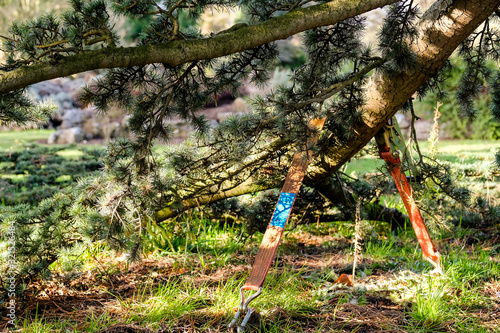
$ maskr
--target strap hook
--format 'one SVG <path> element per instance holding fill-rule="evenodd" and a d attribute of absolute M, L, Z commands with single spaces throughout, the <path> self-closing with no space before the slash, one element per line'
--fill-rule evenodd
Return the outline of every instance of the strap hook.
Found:
<path fill-rule="evenodd" d="M 254 311 L 254 308 L 248 307 L 249 303 L 259 296 L 262 292 L 263 288 L 261 287 L 252 295 L 245 300 L 244 290 L 249 290 L 250 288 L 244 286 L 240 288 L 240 300 L 241 298 L 240 304 L 234 318 L 229 325 L 229 328 L 235 327 L 237 322 L 240 315 L 241 314 L 246 312 L 245 316 L 242 321 L 240 325 L 237 326 L 237 332 L 240 333 L 244 332 L 246 326 L 251 316 Z"/>

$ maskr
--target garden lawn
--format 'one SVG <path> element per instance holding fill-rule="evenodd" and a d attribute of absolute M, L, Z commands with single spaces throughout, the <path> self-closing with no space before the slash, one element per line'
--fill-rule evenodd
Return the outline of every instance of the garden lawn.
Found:
<path fill-rule="evenodd" d="M 36 143 L 41 140 L 46 140 L 54 130 L 49 130 L 39 129 L 40 130 L 6 131 L 0 131 L 0 152 L 9 152 L 23 149 L 25 145 L 30 145 Z"/>

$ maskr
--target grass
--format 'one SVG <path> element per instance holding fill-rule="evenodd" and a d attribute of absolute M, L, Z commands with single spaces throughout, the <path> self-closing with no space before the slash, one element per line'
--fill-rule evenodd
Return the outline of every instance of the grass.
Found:
<path fill-rule="evenodd" d="M 446 161 L 456 163 L 468 164 L 486 160 L 492 161 L 494 153 L 500 148 L 500 140 L 451 140 L 447 141 L 439 141 L 438 146 L 438 153 L 437 158 L 442 161 Z M 362 175 L 376 172 L 386 164 L 380 158 L 372 156 L 365 156 L 357 159 L 353 159 L 345 165 L 345 173 L 354 177 L 358 177 Z M 422 140 L 419 144 L 423 155 L 427 154 L 428 145 L 427 141 Z"/>
<path fill-rule="evenodd" d="M 84 153 L 83 151 L 77 149 L 73 149 L 69 148 L 69 149 L 62 150 L 56 153 L 58 155 L 67 159 L 77 159 L 85 154 Z"/>
<path fill-rule="evenodd" d="M 445 275 L 436 277 L 428 276 L 416 286 L 413 299 L 414 303 L 409 314 L 414 325 L 426 330 L 443 327 L 447 324 L 471 331 L 482 330 L 481 325 L 476 321 L 469 321 L 468 313 L 478 310 L 486 309 L 491 306 L 492 299 L 482 293 L 484 283 L 491 279 L 496 279 L 500 276 L 498 271 L 499 267 L 498 263 L 493 263 L 481 252 L 480 254 L 467 258 L 462 255 L 458 258 L 448 258 L 447 267 Z M 473 325 L 474 330 L 470 330 L 467 325 Z"/>
<path fill-rule="evenodd" d="M 31 130 L 25 130 L 19 131 L 15 130 L 9 131 L 0 131 L 0 152 L 10 152 L 22 150 L 28 145 L 36 144 L 40 141 L 47 140 L 51 134 L 55 132 L 55 130 L 41 129 L 33 129 Z M 82 143 L 77 146 L 83 146 L 90 149 L 105 149 L 104 145 L 100 144 L 84 144 Z M 66 152 L 60 152 L 61 156 L 66 155 L 70 157 L 73 154 L 78 154 L 81 152 L 76 149 L 70 149 Z M 55 145 L 50 145 L 56 147 L 65 147 L 68 145 L 62 145 L 59 144 Z"/>
<path fill-rule="evenodd" d="M 452 154 L 467 152 L 467 153 L 476 152 L 492 152 L 492 150 L 500 149 L 500 140 L 461 140 L 440 140 L 438 144 L 440 153 L 445 153 L 454 153 Z M 423 152 L 427 152 L 428 142 L 424 141 L 420 144 Z"/>
<path fill-rule="evenodd" d="M 55 130 L 43 129 L 33 129 L 29 130 L 20 130 L 0 131 L 0 152 L 10 152 L 22 150 L 27 146 L 38 143 L 38 142 L 47 140 L 51 134 L 55 132 Z M 62 151 L 58 154 L 70 158 L 76 158 L 80 156 L 81 152 L 80 150 L 71 148 Z M 105 143 L 100 144 L 91 143 L 93 144 L 84 143 L 80 143 L 75 146 L 79 147 L 81 146 L 90 149 L 105 149 Z M 153 151 L 156 153 L 161 153 L 165 149 L 165 145 L 160 144 L 154 146 Z M 69 145 L 58 144 L 50 145 L 50 146 L 63 148 Z"/>
<path fill-rule="evenodd" d="M 352 177 L 357 178 L 364 174 L 377 172 L 379 170 L 384 167 L 385 163 L 383 160 L 370 156 L 357 159 L 353 159 L 347 164 L 343 167 L 345 168 L 344 173 Z"/>
<path fill-rule="evenodd" d="M 276 259 L 266 280 L 264 293 L 252 303 L 260 315 L 251 324 L 261 332 L 358 332 L 363 331 L 406 332 L 498 332 L 499 321 L 495 314 L 500 310 L 500 301 L 497 295 L 500 291 L 500 257 L 495 242 L 498 226 L 488 231 L 457 227 L 436 233 L 436 242 L 443 255 L 444 276 L 430 276 L 431 265 L 423 259 L 414 234 L 410 226 L 395 233 L 382 223 L 373 226 L 373 232 L 365 241 L 362 260 L 357 268 L 356 288 L 349 288 L 334 283 L 340 273 L 352 271 L 352 237 L 354 225 L 348 221 L 325 223 L 320 226 L 301 226 L 286 233 Z M 242 241 L 239 226 L 211 221 L 193 213 L 180 220 L 175 233 L 169 233 L 168 228 L 150 224 L 144 246 L 149 254 L 142 264 L 129 265 L 103 248 L 84 252 L 78 260 L 84 261 L 73 271 L 65 273 L 66 264 L 62 261 L 53 265 L 55 283 L 32 286 L 37 292 L 29 295 L 17 322 L 17 328 L 25 332 L 112 332 L 117 326 L 154 331 L 176 332 L 184 330 L 194 332 L 225 331 L 239 302 L 239 288 L 247 277 L 262 235 Z M 486 163 L 500 142 L 440 142 L 440 159 L 466 164 L 481 156 Z M 374 171 L 384 162 L 374 158 L 363 158 L 350 162 L 346 170 L 357 175 Z M 402 209 L 401 201 L 392 195 L 380 198 L 386 206 Z M 0 131 L 0 150 L 16 149 L 15 135 L 5 136 L 11 143 L 4 143 Z M 58 153 L 68 159 L 81 157 L 81 151 L 73 147 Z M 32 142 L 41 133 L 29 132 Z M 67 181 L 70 175 L 62 175 L 57 181 Z M 488 238 L 478 239 L 480 233 L 488 233 Z"/>
<path fill-rule="evenodd" d="M 386 258 L 394 251 L 394 241 L 392 237 L 388 239 L 384 239 L 381 241 L 370 241 L 366 244 L 365 251 L 365 255 L 374 259 L 379 260 Z"/>
<path fill-rule="evenodd" d="M 349 266 L 351 244 L 347 242 L 344 249 L 330 247 L 332 237 L 345 238 L 346 230 L 338 222 L 322 225 L 322 232 L 308 233 L 308 225 L 289 232 L 268 275 L 263 294 L 252 303 L 260 315 L 251 324 L 262 332 L 354 332 L 372 329 L 376 331 L 438 332 L 490 332 L 497 322 L 487 312 L 500 310 L 500 302 L 487 292 L 486 285 L 500 286 L 496 281 L 500 278 L 500 256 L 485 243 L 483 249 L 477 245 L 467 245 L 466 241 L 471 231 L 456 233 L 466 238 L 456 240 L 462 246 L 440 243 L 440 249 L 445 252 L 444 261 L 445 273 L 442 277 L 427 274 L 432 268 L 422 257 L 414 235 L 403 230 L 397 233 L 383 232 L 365 244 L 360 271 L 355 290 L 333 283 L 340 272 Z M 89 287 L 101 286 L 101 305 L 71 312 L 65 303 L 45 307 L 45 312 L 38 311 L 31 315 L 27 314 L 18 324 L 33 323 L 22 332 L 94 332 L 113 328 L 117 325 L 134 325 L 148 330 L 174 332 L 184 327 L 193 327 L 193 332 L 225 331 L 239 302 L 239 287 L 243 284 L 255 254 L 256 243 L 238 244 L 236 230 L 229 226 L 203 220 L 197 239 L 202 240 L 200 247 L 193 246 L 189 252 L 158 252 L 150 257 L 148 267 L 144 263 L 127 267 L 114 259 L 111 252 L 98 258 L 103 264 L 97 266 L 95 257 L 86 256 L 85 274 L 69 282 L 59 281 L 64 290 L 77 281 L 86 281 Z M 320 252 L 314 247 L 306 244 L 324 236 Z M 295 237 L 299 237 L 307 246 L 300 249 L 292 245 L 297 243 Z M 228 252 L 228 260 L 219 260 L 221 248 Z M 109 276 L 102 273 L 103 267 L 109 272 Z"/>
<path fill-rule="evenodd" d="M 207 287 L 203 285 L 197 286 L 191 281 L 168 281 L 159 284 L 155 287 L 147 284 L 139 289 L 137 294 L 130 299 L 120 300 L 122 308 L 129 314 L 129 319 L 134 322 L 158 323 L 159 324 L 171 322 L 186 313 L 191 313 L 201 308 L 205 308 L 209 305 L 210 301 L 202 291 Z"/>
<path fill-rule="evenodd" d="M 7 179 L 8 179 L 14 184 L 22 182 L 27 178 L 29 177 L 29 174 L 2 174 L 1 173 L 0 178 Z"/>
<path fill-rule="evenodd" d="M 411 319 L 415 325 L 424 329 L 429 330 L 437 327 L 451 320 L 456 315 L 455 310 L 449 303 L 450 295 L 451 291 L 446 283 L 442 283 L 441 280 L 429 276 L 422 284 L 417 286 L 413 305 L 410 313 Z"/>
<path fill-rule="evenodd" d="M 38 317 L 37 313 L 33 319 L 25 318 L 17 323 L 17 327 L 21 328 L 23 333 L 34 333 L 57 332 L 87 332 L 91 333 L 101 331 L 118 323 L 118 320 L 112 318 L 108 313 L 104 312 L 98 315 L 91 311 L 88 316 L 85 318 L 83 323 L 79 323 L 70 318 L 65 320 L 52 320 L 41 317 Z"/>
<path fill-rule="evenodd" d="M 10 131 L 0 131 L 0 152 L 7 152 L 21 150 L 23 149 L 25 145 L 36 143 L 41 140 L 45 140 L 55 131 L 53 130 L 38 129 L 36 130 Z"/>

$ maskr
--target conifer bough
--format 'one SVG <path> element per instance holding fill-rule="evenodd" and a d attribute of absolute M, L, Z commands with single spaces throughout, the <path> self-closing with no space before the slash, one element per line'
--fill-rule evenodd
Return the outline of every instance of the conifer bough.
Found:
<path fill-rule="evenodd" d="M 366 85 L 367 104 L 362 108 L 362 121 L 355 124 L 352 130 L 354 134 L 350 140 L 340 145 L 336 144 L 339 140 L 335 136 L 335 132 L 330 140 L 333 144 L 314 161 L 305 178 L 304 184 L 315 187 L 328 198 L 329 184 L 320 184 L 354 156 L 412 96 L 423 85 L 442 68 L 452 53 L 500 6 L 500 1 L 464 1 L 436 1 L 419 20 L 417 26 L 417 36 L 410 45 L 415 57 L 415 68 L 395 75 L 385 72 L 374 73 Z M 194 200 L 188 200 L 184 202 L 185 207 L 192 207 L 229 197 L 266 189 L 248 181 L 239 187 L 233 188 L 229 191 L 215 195 L 207 195 Z M 166 208 L 158 213 L 157 219 L 161 220 L 176 215 L 176 211 Z"/>
<path fill-rule="evenodd" d="M 218 34 L 212 37 L 189 40 L 174 40 L 156 44 L 131 47 L 109 47 L 97 50 L 90 50 L 66 57 L 54 63 L 44 62 L 21 67 L 11 71 L 2 73 L 0 77 L 0 94 L 4 94 L 38 82 L 71 75 L 91 70 L 138 66 L 156 63 L 162 63 L 171 66 L 176 66 L 196 61 L 216 58 L 236 53 L 278 40 L 287 38 L 300 32 L 310 29 L 335 24 L 346 19 L 362 14 L 371 10 L 397 2 L 397 0 L 373 0 L 367 1 L 355 0 L 335 0 L 304 8 L 298 8 L 290 12 L 254 25 L 245 26 Z"/>
<path fill-rule="evenodd" d="M 494 76 L 485 64 L 487 60 L 499 60 L 499 34 L 490 23 L 500 5 L 500 0 L 438 0 L 421 16 L 412 0 L 338 0 L 332 1 L 288 0 L 127 0 L 110 3 L 103 0 L 72 0 L 72 9 L 60 16 L 46 15 L 31 22 L 14 24 L 10 35 L 3 38 L 2 50 L 8 55 L 7 63 L 0 67 L 0 122 L 20 123 L 42 118 L 48 111 L 32 104 L 24 93 L 26 87 L 37 82 L 96 69 L 109 69 L 85 88 L 81 94 L 82 103 L 95 105 L 103 113 L 116 103 L 130 113 L 129 126 L 136 136 L 134 141 L 118 140 L 109 144 L 104 171 L 100 176 L 82 182 L 65 194 L 67 200 L 59 202 L 64 222 L 47 217 L 46 221 L 37 214 L 27 216 L 12 214 L 6 218 L 23 220 L 23 235 L 37 236 L 36 228 L 41 225 L 48 230 L 53 223 L 74 225 L 74 233 L 87 235 L 92 241 L 105 239 L 120 245 L 133 243 L 132 252 L 137 252 L 144 225 L 172 217 L 189 208 L 240 195 L 280 187 L 293 153 L 310 135 L 307 123 L 310 119 L 327 117 L 315 156 L 303 183 L 314 188 L 324 197 L 336 202 L 332 175 L 367 143 L 397 111 L 410 101 L 415 92 L 438 87 L 441 80 L 440 71 L 456 48 L 467 65 L 457 97 L 465 114 L 474 115 L 474 100 L 486 80 Z M 253 112 L 225 120 L 213 131 L 197 112 L 225 91 L 236 93 L 244 79 L 260 84 L 267 83 L 279 52 L 274 42 L 298 34 L 303 33 L 303 47 L 307 60 L 291 74 L 290 87 L 281 87 L 267 97 L 254 100 Z M 218 33 L 206 34 L 181 25 L 180 14 L 197 15 L 204 10 L 239 6 L 244 8 L 248 22 Z M 190 122 L 199 135 L 196 144 L 189 142 L 160 158 L 151 153 L 154 141 L 158 139 L 170 140 L 173 130 L 166 122 L 173 118 L 182 118 Z M 120 39 L 114 28 L 111 12 L 149 21 L 137 45 L 132 47 L 120 47 Z M 359 15 L 388 4 L 388 13 L 378 37 L 377 51 L 370 50 L 361 40 L 365 22 Z M 500 120 L 500 92 L 497 74 L 491 88 L 493 116 Z M 451 196 L 461 199 L 466 193 L 453 189 L 450 179 L 440 175 L 440 183 Z M 55 202 L 46 201 L 38 208 L 43 210 Z M 52 251 L 46 263 L 57 257 Z M 69 244 L 60 233 L 61 244 Z"/>

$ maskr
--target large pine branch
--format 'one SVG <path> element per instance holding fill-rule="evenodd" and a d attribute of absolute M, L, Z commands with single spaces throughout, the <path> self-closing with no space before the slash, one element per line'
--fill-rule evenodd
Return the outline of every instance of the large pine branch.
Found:
<path fill-rule="evenodd" d="M 366 89 L 366 95 L 367 103 L 363 110 L 363 121 L 354 127 L 355 137 L 347 143 L 329 150 L 309 169 L 306 183 L 311 184 L 318 183 L 336 171 L 356 154 L 412 96 L 417 90 L 421 86 L 444 65 L 456 48 L 491 15 L 500 7 L 500 1 L 463 0 L 449 1 L 444 0 L 435 2 L 420 19 L 418 25 L 419 33 L 417 39 L 412 43 L 411 47 L 417 58 L 417 68 L 411 71 L 403 72 L 397 75 L 389 75 L 384 72 L 377 72 L 371 77 Z"/>
<path fill-rule="evenodd" d="M 354 131 L 355 135 L 348 142 L 330 147 L 326 152 L 322 152 L 309 168 L 304 183 L 318 190 L 328 198 L 330 187 L 326 180 L 362 148 L 367 144 L 370 140 L 416 91 L 423 84 L 442 67 L 453 52 L 474 30 L 500 6 L 500 0 L 483 1 L 479 0 L 468 0 L 446 1 L 442 0 L 435 3 L 421 18 L 418 25 L 419 32 L 418 37 L 411 46 L 416 55 L 418 68 L 396 75 L 381 71 L 374 74 L 366 86 L 367 96 L 367 103 L 363 109 L 362 122 L 355 125 Z M 189 198 L 183 202 L 185 209 L 192 207 L 235 196 L 267 189 L 265 185 L 255 185 L 250 178 L 238 186 L 228 183 L 226 191 L 222 190 L 215 194 L 205 194 L 195 198 Z M 156 218 L 160 221 L 179 214 L 168 206 L 158 212 Z M 335 137 L 331 137 L 331 142 L 338 142 Z"/>
<path fill-rule="evenodd" d="M 371 10 L 397 2 L 396 0 L 335 0 L 326 3 L 298 9 L 255 25 L 246 26 L 226 33 L 220 33 L 210 38 L 194 40 L 180 40 L 157 44 L 123 48 L 111 47 L 98 50 L 87 51 L 61 59 L 55 63 L 49 61 L 20 67 L 10 71 L 0 73 L 0 95 L 43 81 L 59 77 L 63 77 L 91 70 L 124 67 L 130 67 L 158 63 L 175 66 L 200 60 L 211 59 L 228 55 L 254 48 L 261 45 L 289 37 L 303 31 L 322 26 L 332 25 L 349 18 L 362 14 Z"/>

